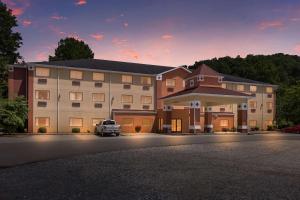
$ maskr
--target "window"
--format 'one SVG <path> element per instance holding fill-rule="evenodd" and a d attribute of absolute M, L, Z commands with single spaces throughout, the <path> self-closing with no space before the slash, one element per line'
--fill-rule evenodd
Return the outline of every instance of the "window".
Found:
<path fill-rule="evenodd" d="M 100 103 L 95 103 L 94 106 L 96 108 L 102 108 L 102 104 Z"/>
<path fill-rule="evenodd" d="M 146 85 L 151 85 L 151 78 L 149 77 L 141 77 L 141 84 Z"/>
<path fill-rule="evenodd" d="M 70 118 L 69 125 L 71 127 L 82 127 L 83 125 L 83 119 L 81 118 Z"/>
<path fill-rule="evenodd" d="M 133 126 L 133 119 L 131 118 L 123 118 L 121 121 L 121 125 L 124 126 Z"/>
<path fill-rule="evenodd" d="M 257 90 L 257 86 L 251 85 L 250 86 L 250 92 L 256 92 Z"/>
<path fill-rule="evenodd" d="M 47 84 L 47 79 L 43 78 L 39 78 L 37 82 L 39 82 L 37 83 L 43 85 Z"/>
<path fill-rule="evenodd" d="M 93 119 L 92 120 L 92 125 L 95 126 L 100 123 L 100 122 L 104 120 L 105 119 L 99 118 L 95 118 Z"/>
<path fill-rule="evenodd" d="M 104 73 L 93 72 L 93 81 L 104 81 Z"/>
<path fill-rule="evenodd" d="M 50 98 L 50 92 L 46 90 L 36 90 L 35 93 L 35 98 L 39 100 L 49 100 Z"/>
<path fill-rule="evenodd" d="M 250 101 L 249 104 L 250 109 L 256 109 L 257 107 L 257 102 L 255 101 Z"/>
<path fill-rule="evenodd" d="M 244 85 L 237 85 L 237 91 L 244 91 Z"/>
<path fill-rule="evenodd" d="M 142 126 L 152 126 L 152 120 L 150 119 L 142 119 Z"/>
<path fill-rule="evenodd" d="M 122 75 L 122 83 L 132 83 L 132 76 L 130 75 Z"/>
<path fill-rule="evenodd" d="M 70 100 L 73 101 L 82 101 L 83 95 L 83 93 L 81 92 L 70 92 Z"/>
<path fill-rule="evenodd" d="M 36 117 L 35 120 L 35 125 L 38 127 L 49 127 L 49 121 L 50 121 L 49 117 Z"/>
<path fill-rule="evenodd" d="M 76 79 L 81 80 L 83 77 L 83 72 L 81 71 L 71 70 L 70 73 L 70 79 Z"/>
<path fill-rule="evenodd" d="M 72 105 L 72 107 L 76 107 L 76 108 L 80 107 L 80 103 L 76 102 L 73 102 Z"/>
<path fill-rule="evenodd" d="M 131 95 L 122 95 L 122 103 L 133 103 L 133 96 Z"/>
<path fill-rule="evenodd" d="M 151 104 L 152 102 L 152 96 L 141 96 L 141 103 L 144 104 Z"/>
<path fill-rule="evenodd" d="M 268 110 L 271 109 L 273 109 L 273 103 L 271 102 L 267 102 L 266 105 Z"/>
<path fill-rule="evenodd" d="M 98 88 L 102 87 L 102 83 L 100 82 L 96 82 L 95 85 L 95 87 L 99 87 Z"/>
<path fill-rule="evenodd" d="M 175 87 L 176 84 L 176 80 L 174 79 L 166 79 L 166 86 L 169 87 Z"/>
<path fill-rule="evenodd" d="M 252 127 L 256 127 L 257 125 L 257 121 L 255 120 L 249 120 L 249 126 Z"/>
<path fill-rule="evenodd" d="M 93 102 L 104 102 L 105 100 L 105 94 L 103 93 L 94 93 L 93 92 L 92 97 Z"/>
<path fill-rule="evenodd" d="M 72 81 L 72 86 L 80 86 L 80 81 Z"/>
<path fill-rule="evenodd" d="M 226 83 L 222 83 L 221 87 L 225 89 L 227 88 L 227 87 Z"/>
<path fill-rule="evenodd" d="M 223 77 L 218 76 L 220 77 L 218 77 L 218 81 L 220 84 L 223 80 Z"/>
<path fill-rule="evenodd" d="M 273 93 L 273 88 L 271 87 L 266 87 L 266 93 Z"/>
<path fill-rule="evenodd" d="M 266 120 L 265 123 L 266 126 L 272 126 L 273 124 L 272 120 Z"/>
<path fill-rule="evenodd" d="M 192 80 L 188 81 L 190 82 L 190 87 L 193 87 L 194 85 L 194 80 Z"/>
<path fill-rule="evenodd" d="M 228 127 L 229 123 L 229 121 L 227 120 L 220 120 L 220 126 L 223 127 Z"/>
<path fill-rule="evenodd" d="M 36 70 L 36 76 L 45 77 L 49 77 L 50 75 L 50 69 L 49 68 L 45 68 L 37 67 Z"/>

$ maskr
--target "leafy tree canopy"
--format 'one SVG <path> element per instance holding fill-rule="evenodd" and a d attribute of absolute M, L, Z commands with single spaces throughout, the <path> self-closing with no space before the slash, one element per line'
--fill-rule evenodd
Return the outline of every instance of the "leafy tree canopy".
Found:
<path fill-rule="evenodd" d="M 94 54 L 88 45 L 81 41 L 74 38 L 64 38 L 66 39 L 61 39 L 58 44 L 58 46 L 55 50 L 55 55 L 53 56 L 49 56 L 49 61 L 65 60 L 78 59 L 83 59 L 94 58 Z"/>

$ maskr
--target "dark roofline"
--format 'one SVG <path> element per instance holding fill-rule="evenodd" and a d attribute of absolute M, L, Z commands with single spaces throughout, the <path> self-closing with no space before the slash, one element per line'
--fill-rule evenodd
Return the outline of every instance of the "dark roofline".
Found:
<path fill-rule="evenodd" d="M 223 76 L 223 81 L 226 82 L 230 82 L 243 83 L 247 83 L 252 84 L 250 83 L 256 84 L 265 85 L 274 86 L 278 86 L 276 85 L 260 81 L 258 81 L 254 80 L 241 77 L 232 75 L 224 74 L 221 73 L 219 74 Z"/>

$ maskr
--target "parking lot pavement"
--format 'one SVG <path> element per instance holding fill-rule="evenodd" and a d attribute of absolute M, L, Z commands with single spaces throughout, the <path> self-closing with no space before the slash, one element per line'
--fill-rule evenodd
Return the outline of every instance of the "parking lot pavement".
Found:
<path fill-rule="evenodd" d="M 40 200 L 47 199 L 150 199 L 275 199 L 300 199 L 300 140 L 293 140 L 264 138 L 260 140 L 243 140 L 231 142 L 207 142 L 200 144 L 188 144 L 176 146 L 153 147 L 106 152 L 90 155 L 86 155 L 24 165 L 0 170 L 0 199 L 36 199 Z"/>

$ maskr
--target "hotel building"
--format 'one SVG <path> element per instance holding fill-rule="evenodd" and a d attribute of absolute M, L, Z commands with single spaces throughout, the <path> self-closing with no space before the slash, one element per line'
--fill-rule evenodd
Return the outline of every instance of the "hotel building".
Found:
<path fill-rule="evenodd" d="M 219 73 L 205 65 L 199 66 L 196 70 L 192 71 L 182 67 L 171 67 L 121 62 L 92 59 L 28 63 L 23 65 L 10 65 L 9 70 L 9 77 L 8 81 L 9 91 L 9 98 L 13 99 L 17 96 L 25 96 L 28 101 L 29 109 L 27 127 L 28 133 L 37 133 L 40 127 L 46 127 L 48 133 L 64 133 L 71 132 L 72 128 L 80 128 L 81 132 L 94 132 L 95 125 L 104 119 L 114 119 L 120 124 L 123 133 L 135 132 L 135 126 L 141 126 L 141 132 L 205 132 L 235 130 L 246 132 L 251 128 L 257 127 L 263 130 L 274 123 L 275 109 L 275 93 L 277 86 L 261 82 Z"/>

